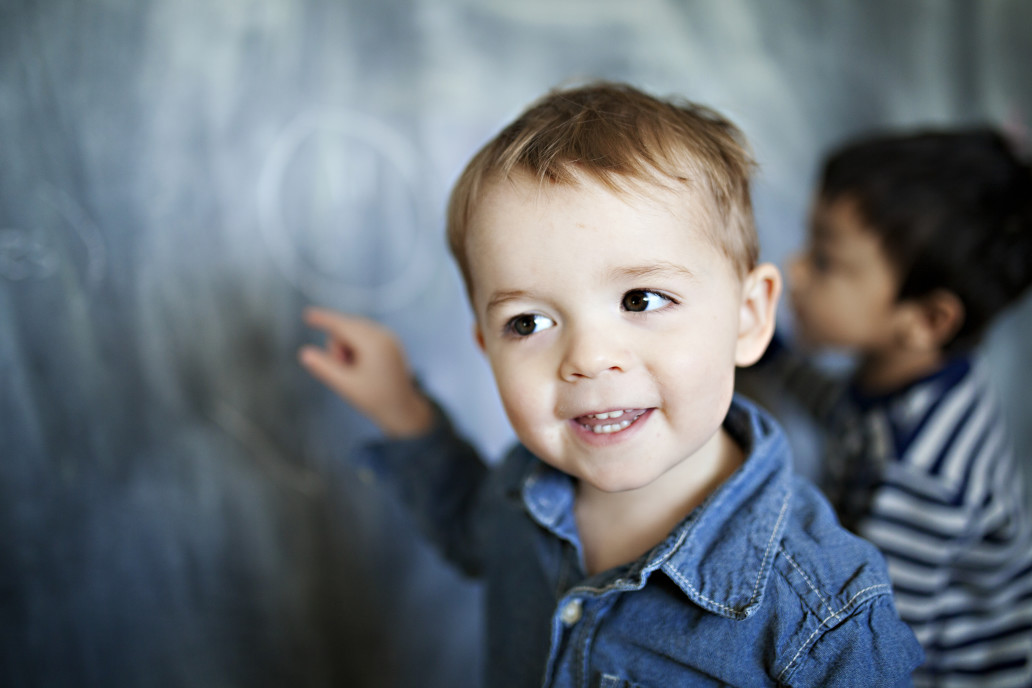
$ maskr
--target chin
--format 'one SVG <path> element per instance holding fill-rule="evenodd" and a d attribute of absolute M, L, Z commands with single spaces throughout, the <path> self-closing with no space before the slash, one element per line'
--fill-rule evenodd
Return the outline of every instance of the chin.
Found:
<path fill-rule="evenodd" d="M 652 479 L 646 479 L 641 475 L 628 475 L 622 472 L 614 474 L 593 475 L 579 478 L 579 480 L 602 492 L 611 493 L 617 493 L 633 491 L 641 488 L 651 483 Z"/>

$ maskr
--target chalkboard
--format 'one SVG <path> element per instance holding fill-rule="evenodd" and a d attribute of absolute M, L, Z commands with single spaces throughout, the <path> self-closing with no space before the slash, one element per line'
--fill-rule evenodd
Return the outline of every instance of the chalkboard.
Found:
<path fill-rule="evenodd" d="M 468 156 L 507 119 L 551 86 L 584 77 L 628 80 L 658 94 L 680 94 L 721 109 L 747 131 L 761 166 L 754 199 L 766 258 L 780 262 L 801 242 L 814 168 L 826 146 L 868 128 L 988 121 L 1025 133 L 1032 122 L 1030 4 L 1015 0 L 986 3 L 948 2 L 641 2 L 259 0 L 244 3 L 191 0 L 4 1 L 0 12 L 0 684 L 102 686 L 477 686 L 480 658 L 480 587 L 454 573 L 423 545 L 393 499 L 353 469 L 348 457 L 376 434 L 367 423 L 304 374 L 294 360 L 297 347 L 315 337 L 300 324 L 301 309 L 310 302 L 376 317 L 400 331 L 421 378 L 492 461 L 512 439 L 484 364 L 471 341 L 469 309 L 441 236 L 446 193 Z M 987 348 L 1025 457 L 1032 447 L 1028 389 L 1032 311 L 1025 303 L 995 329 Z"/>

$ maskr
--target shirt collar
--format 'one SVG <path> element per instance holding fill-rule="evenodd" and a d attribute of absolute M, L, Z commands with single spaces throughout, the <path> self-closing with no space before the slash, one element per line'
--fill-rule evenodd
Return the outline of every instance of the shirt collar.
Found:
<path fill-rule="evenodd" d="M 732 618 L 745 618 L 758 608 L 785 525 L 790 499 L 790 455 L 783 433 L 770 416 L 747 400 L 736 395 L 724 423 L 725 428 L 743 449 L 747 457 L 742 466 L 660 544 L 623 574 L 622 578 L 637 577 L 639 588 L 653 571 L 660 569 L 695 603 L 713 613 Z M 534 520 L 580 550 L 573 510 L 574 488 L 570 477 L 534 459 L 523 465 L 520 490 L 525 505 Z"/>
<path fill-rule="evenodd" d="M 667 551 L 653 553 L 652 559 L 698 605 L 716 614 L 739 619 L 748 617 L 759 607 L 786 524 L 791 498 L 791 471 L 790 454 L 785 437 L 773 418 L 747 400 L 736 396 L 723 426 L 746 452 L 746 459 L 741 467 L 671 534 Z"/>
<path fill-rule="evenodd" d="M 941 367 L 924 376 L 908 382 L 895 389 L 886 392 L 874 393 L 863 392 L 854 382 L 849 385 L 849 394 L 853 404 L 863 410 L 878 406 L 887 405 L 897 399 L 910 395 L 913 391 L 925 388 L 935 391 L 935 397 L 940 397 L 968 374 L 972 367 L 972 359 L 966 355 L 960 355 L 946 361 Z"/>

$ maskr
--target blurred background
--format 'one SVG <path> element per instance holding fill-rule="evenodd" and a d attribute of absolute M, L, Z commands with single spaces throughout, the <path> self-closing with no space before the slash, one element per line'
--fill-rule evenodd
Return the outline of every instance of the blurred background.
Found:
<path fill-rule="evenodd" d="M 299 344 L 319 339 L 300 324 L 301 309 L 312 303 L 375 317 L 398 330 L 423 381 L 493 461 L 512 439 L 485 364 L 472 344 L 469 308 L 441 237 L 447 191 L 470 154 L 532 100 L 554 85 L 592 78 L 626 80 L 659 95 L 679 94 L 721 109 L 747 132 L 761 165 L 754 198 L 765 258 L 780 263 L 801 244 L 816 165 L 829 146 L 868 129 L 990 122 L 1027 141 L 1032 121 L 1032 4 L 1024 0 L 638 0 L 0 0 L 0 684 L 7 686 L 476 686 L 480 668 L 479 588 L 455 575 L 419 542 L 398 506 L 348 465 L 349 453 L 376 434 L 366 422 L 304 374 L 294 359 Z M 1028 299 L 1000 320 L 985 348 L 1025 461 L 1032 455 L 1032 408 L 1025 393 L 1032 382 L 1032 306 Z M 813 465 L 816 444 L 807 426 L 784 410 L 803 472 Z"/>

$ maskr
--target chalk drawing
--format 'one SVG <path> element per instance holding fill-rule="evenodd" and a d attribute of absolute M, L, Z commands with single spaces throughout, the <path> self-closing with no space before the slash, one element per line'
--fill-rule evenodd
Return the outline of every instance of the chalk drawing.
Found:
<path fill-rule="evenodd" d="M 439 236 L 421 226 L 426 204 L 419 177 L 419 156 L 414 146 L 396 131 L 373 117 L 349 111 L 306 111 L 287 124 L 275 140 L 261 170 L 256 193 L 261 234 L 279 270 L 290 283 L 314 301 L 372 314 L 397 310 L 411 303 L 425 288 L 436 266 L 429 242 Z M 286 185 L 297 182 L 298 167 L 330 192 L 330 198 L 320 198 L 313 192 L 315 211 L 292 221 L 287 217 Z M 331 141 L 334 165 L 304 166 L 310 158 L 302 155 L 304 146 L 324 146 Z M 370 272 L 375 260 L 388 264 L 372 278 Z M 355 226 L 368 223 L 370 214 L 377 219 L 376 226 Z M 340 259 L 346 254 L 351 262 L 350 267 Z"/>
<path fill-rule="evenodd" d="M 55 249 L 51 242 L 47 242 L 39 233 L 15 228 L 0 229 L 0 276 L 15 282 L 32 279 L 46 279 L 55 273 L 58 262 Z"/>
<path fill-rule="evenodd" d="M 56 273 L 61 262 L 59 246 L 60 238 L 50 231 L 38 228 L 29 230 L 17 228 L 0 228 L 0 276 L 15 282 L 26 280 L 46 280 Z M 47 185 L 37 194 L 41 204 L 55 211 L 64 222 L 57 224 L 70 229 L 73 234 L 83 244 L 86 254 L 85 277 L 87 288 L 95 288 L 103 278 L 106 267 L 106 250 L 101 232 L 76 201 L 64 191 L 51 185 Z"/>
<path fill-rule="evenodd" d="M 87 259 L 86 270 L 86 282 L 89 288 L 96 288 L 104 278 L 107 262 L 107 252 L 102 233 L 98 227 L 89 217 L 82 207 L 64 189 L 48 184 L 41 193 L 41 200 L 49 205 L 58 212 L 85 247 Z"/>

